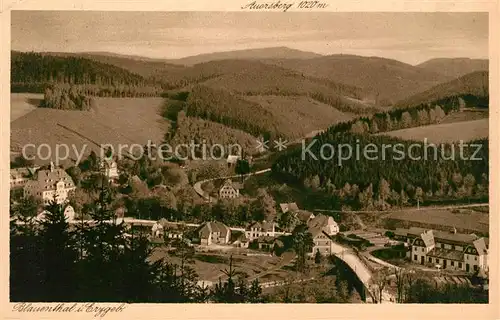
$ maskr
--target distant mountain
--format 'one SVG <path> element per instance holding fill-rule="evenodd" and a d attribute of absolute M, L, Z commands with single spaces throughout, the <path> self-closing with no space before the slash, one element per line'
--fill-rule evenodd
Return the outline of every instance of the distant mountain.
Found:
<path fill-rule="evenodd" d="M 367 95 L 371 96 L 375 103 L 386 106 L 391 105 L 397 101 L 430 88 L 440 83 L 450 80 L 450 78 L 441 74 L 394 60 L 376 57 L 368 57 L 352 55 L 329 55 L 306 60 L 290 59 L 268 60 L 267 63 L 278 65 L 284 68 L 294 70 L 306 76 L 321 78 L 361 88 Z"/>
<path fill-rule="evenodd" d="M 11 51 L 11 92 L 30 92 L 43 93 L 48 86 L 56 84 L 91 86 L 96 86 L 102 89 L 106 88 L 113 91 L 119 87 L 122 92 L 125 86 L 128 89 L 134 88 L 135 91 L 144 93 L 147 91 L 154 94 L 159 94 L 160 89 L 154 82 L 138 74 L 112 64 L 102 62 L 77 55 L 61 53 L 47 53 L 23 52 Z"/>
<path fill-rule="evenodd" d="M 422 104 L 436 102 L 440 100 L 456 97 L 464 98 L 469 107 L 469 101 L 472 105 L 470 107 L 485 107 L 488 105 L 489 89 L 489 71 L 475 71 L 477 72 L 470 73 L 456 79 L 436 86 L 430 89 L 403 100 L 397 103 L 397 107 L 410 107 Z"/>
<path fill-rule="evenodd" d="M 168 63 L 185 65 L 189 66 L 201 63 L 212 61 L 232 59 L 254 60 L 275 59 L 310 59 L 323 56 L 316 53 L 302 51 L 285 47 L 272 47 L 270 48 L 239 50 L 223 52 L 218 52 L 198 55 L 172 60 L 167 60 Z"/>
<path fill-rule="evenodd" d="M 489 60 L 485 59 L 456 58 L 438 58 L 436 59 L 432 59 L 422 63 L 416 66 L 428 71 L 432 71 L 440 73 L 448 77 L 457 78 L 466 74 L 471 73 L 477 71 L 489 71 Z"/>

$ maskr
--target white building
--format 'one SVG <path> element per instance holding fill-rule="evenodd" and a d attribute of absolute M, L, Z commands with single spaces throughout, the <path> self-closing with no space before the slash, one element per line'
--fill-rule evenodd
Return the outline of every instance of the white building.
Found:
<path fill-rule="evenodd" d="M 309 255 L 311 256 L 319 252 L 323 255 L 329 255 L 333 253 L 333 242 L 332 237 L 336 235 L 339 231 L 338 225 L 332 217 L 320 214 L 316 216 L 308 222 L 308 227 L 309 231 L 312 235 L 314 244 L 312 249 Z"/>
<path fill-rule="evenodd" d="M 29 181 L 31 176 L 33 176 L 38 168 L 39 167 L 29 168 L 25 167 L 23 168 L 19 168 L 11 169 L 10 172 L 10 187 L 11 189 L 20 188 L 24 187 L 28 181 Z"/>
<path fill-rule="evenodd" d="M 450 232 L 432 230 L 428 230 L 421 228 L 413 227 L 405 231 L 405 237 L 409 250 L 406 257 L 413 262 L 432 267 L 438 266 L 442 269 L 470 272 L 482 271 L 488 271 L 488 239 L 471 234 L 459 234 L 454 230 Z M 398 234 L 402 234 L 402 230 L 398 229 Z"/>
<path fill-rule="evenodd" d="M 227 179 L 219 191 L 219 198 L 223 199 L 232 198 L 236 198 L 240 196 L 239 190 L 242 189 L 242 185 L 239 183 L 233 182 L 229 179 Z"/>
<path fill-rule="evenodd" d="M 109 178 L 109 180 L 113 180 L 118 179 L 119 175 L 118 167 L 117 163 L 114 159 L 110 158 L 105 158 L 101 160 L 101 169 L 102 169 L 105 176 Z"/>
<path fill-rule="evenodd" d="M 67 222 L 74 221 L 75 219 L 75 213 L 74 209 L 71 205 L 67 205 L 64 210 L 64 216 Z M 36 216 L 36 220 L 39 222 L 41 222 L 45 220 L 46 219 L 46 215 L 51 212 L 44 210 Z"/>
<path fill-rule="evenodd" d="M 50 202 L 54 200 L 59 204 L 66 202 L 69 196 L 76 188 L 72 179 L 65 171 L 64 169 L 54 167 L 53 163 L 51 163 L 50 170 L 39 170 L 35 175 L 34 180 L 29 180 L 24 187 L 24 196 L 27 197 L 32 196 L 42 200 L 45 205 L 49 204 Z"/>
<path fill-rule="evenodd" d="M 220 222 L 213 221 L 211 222 L 205 222 L 202 226 L 198 228 L 197 232 L 200 240 L 201 245 L 210 245 L 214 243 L 217 244 L 228 244 L 230 240 L 231 232 L 230 228 L 224 224 Z"/>
<path fill-rule="evenodd" d="M 247 226 L 245 230 L 245 235 L 248 240 L 251 241 L 260 237 L 264 237 L 266 236 L 271 237 L 275 237 L 277 234 L 275 230 L 276 224 L 273 222 L 267 222 L 263 221 L 265 222 L 255 222 Z"/>

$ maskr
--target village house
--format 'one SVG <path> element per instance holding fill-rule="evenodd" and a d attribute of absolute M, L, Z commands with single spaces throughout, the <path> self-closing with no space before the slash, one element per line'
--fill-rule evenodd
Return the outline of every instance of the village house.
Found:
<path fill-rule="evenodd" d="M 300 222 L 306 224 L 307 224 L 315 218 L 315 215 L 311 212 L 303 210 L 299 210 L 298 212 L 297 210 L 297 216 Z"/>
<path fill-rule="evenodd" d="M 197 231 L 200 241 L 201 245 L 222 244 L 228 244 L 230 240 L 231 232 L 230 228 L 224 224 L 220 222 L 213 221 L 211 222 L 207 222 L 200 226 Z"/>
<path fill-rule="evenodd" d="M 276 246 L 283 246 L 283 243 L 277 238 L 270 236 L 261 236 L 253 241 L 251 246 L 254 248 L 261 250 L 269 251 L 273 251 Z"/>
<path fill-rule="evenodd" d="M 281 203 L 280 206 L 282 213 L 286 213 L 290 211 L 292 212 L 299 211 L 299 209 L 296 203 L 294 202 L 292 203 Z"/>
<path fill-rule="evenodd" d="M 237 155 L 229 155 L 227 159 L 228 168 L 229 167 L 235 167 L 239 159 L 240 160 L 241 160 L 241 156 Z"/>
<path fill-rule="evenodd" d="M 248 225 L 245 229 L 245 234 L 247 238 L 251 241 L 255 239 L 264 236 L 276 237 L 276 223 L 263 221 L 264 222 L 255 222 Z"/>
<path fill-rule="evenodd" d="M 298 206 L 295 202 L 291 202 L 293 203 L 282 203 L 279 205 L 282 213 L 283 214 L 290 212 L 294 212 L 298 215 L 297 216 L 301 223 L 307 224 L 310 220 L 314 219 L 315 215 L 311 212 L 304 210 L 300 210 Z"/>
<path fill-rule="evenodd" d="M 34 197 L 42 200 L 45 205 L 49 204 L 50 202 L 54 200 L 59 204 L 66 202 L 70 193 L 74 191 L 76 188 L 72 179 L 66 172 L 64 169 L 56 168 L 52 162 L 49 170 L 40 170 L 36 172 L 34 180 L 29 180 L 25 185 L 23 190 L 25 197 L 33 196 Z"/>
<path fill-rule="evenodd" d="M 219 191 L 219 198 L 224 199 L 233 198 L 237 198 L 240 194 L 239 190 L 243 188 L 242 187 L 241 183 L 233 182 L 229 179 L 227 179 L 222 186 Z"/>
<path fill-rule="evenodd" d="M 412 227 L 406 231 L 405 241 L 408 247 L 407 258 L 413 262 L 429 266 L 435 266 L 445 270 L 450 270 L 470 272 L 488 271 L 488 239 L 474 234 L 457 234 L 455 229 L 449 232 L 444 231 L 428 230 L 422 228 Z M 402 229 L 397 232 L 399 238 L 402 238 Z"/>
<path fill-rule="evenodd" d="M 39 167 L 28 168 L 30 167 L 22 167 L 24 168 L 19 168 L 11 169 L 10 172 L 10 187 L 11 189 L 22 188 L 30 179 L 30 177 L 34 176 L 35 173 L 38 168 Z"/>
<path fill-rule="evenodd" d="M 309 221 L 308 225 L 308 229 L 312 236 L 314 244 L 310 253 L 308 254 L 311 256 L 319 252 L 323 255 L 329 255 L 333 253 L 333 242 L 332 237 L 336 235 L 339 231 L 338 225 L 332 217 L 320 214 Z"/>
<path fill-rule="evenodd" d="M 118 166 L 116 161 L 114 159 L 106 157 L 102 159 L 100 163 L 101 169 L 103 172 L 104 176 L 108 177 L 109 180 L 115 180 L 119 178 Z"/>
<path fill-rule="evenodd" d="M 233 246 L 240 248 L 248 248 L 250 240 L 249 242 L 249 240 L 246 236 L 244 232 L 238 231 L 232 231 L 231 234 L 231 242 Z"/>
<path fill-rule="evenodd" d="M 64 216 L 67 222 L 70 222 L 75 220 L 75 212 L 74 208 L 70 205 L 67 205 L 64 209 Z M 50 214 L 50 212 L 46 210 L 41 211 L 36 217 L 36 220 L 40 222 L 44 221 L 46 219 L 46 215 L 49 214 Z"/>

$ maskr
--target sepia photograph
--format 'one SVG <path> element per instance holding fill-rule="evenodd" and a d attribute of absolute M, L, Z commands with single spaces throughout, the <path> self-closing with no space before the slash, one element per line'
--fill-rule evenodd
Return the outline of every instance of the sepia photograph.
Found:
<path fill-rule="evenodd" d="M 311 304 L 489 304 L 490 253 L 489 68 L 489 15 L 485 12 L 301 12 L 290 9 L 295 4 L 247 2 L 240 6 L 253 12 L 155 11 L 11 11 L 10 54 L 10 215 L 9 301 L 15 303 L 53 302 Z M 327 7 L 320 2 L 298 6 Z"/>

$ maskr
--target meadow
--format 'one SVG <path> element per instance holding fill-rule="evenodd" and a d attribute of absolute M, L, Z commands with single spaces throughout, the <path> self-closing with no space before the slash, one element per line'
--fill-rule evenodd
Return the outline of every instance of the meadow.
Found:
<path fill-rule="evenodd" d="M 10 100 L 11 105 L 10 120 L 11 122 L 15 120 L 36 109 L 37 107 L 43 99 L 43 94 L 29 93 L 12 93 L 11 96 L 11 102 Z"/>
<path fill-rule="evenodd" d="M 70 149 L 70 158 L 74 160 L 82 149 L 86 155 L 92 151 L 99 154 L 101 144 L 111 144 L 117 151 L 119 145 L 126 145 L 130 146 L 134 144 L 145 145 L 150 140 L 155 143 L 161 143 L 170 124 L 160 114 L 160 108 L 163 102 L 163 98 L 97 98 L 97 109 L 92 111 L 74 111 L 38 108 L 18 118 L 11 123 L 11 151 L 20 151 L 22 147 L 28 144 L 33 144 L 38 147 L 43 144 L 47 144 L 52 149 L 52 157 L 58 145 L 67 145 Z M 28 152 L 33 154 L 34 148 L 29 148 Z M 37 162 L 43 162 L 43 159 L 37 159 Z M 48 155 L 45 149 L 43 156 Z"/>
<path fill-rule="evenodd" d="M 430 125 L 392 131 L 379 134 L 406 140 L 424 141 L 424 139 L 431 143 L 449 143 L 463 141 L 469 141 L 482 138 L 487 138 L 489 135 L 489 118 L 483 119 Z"/>

